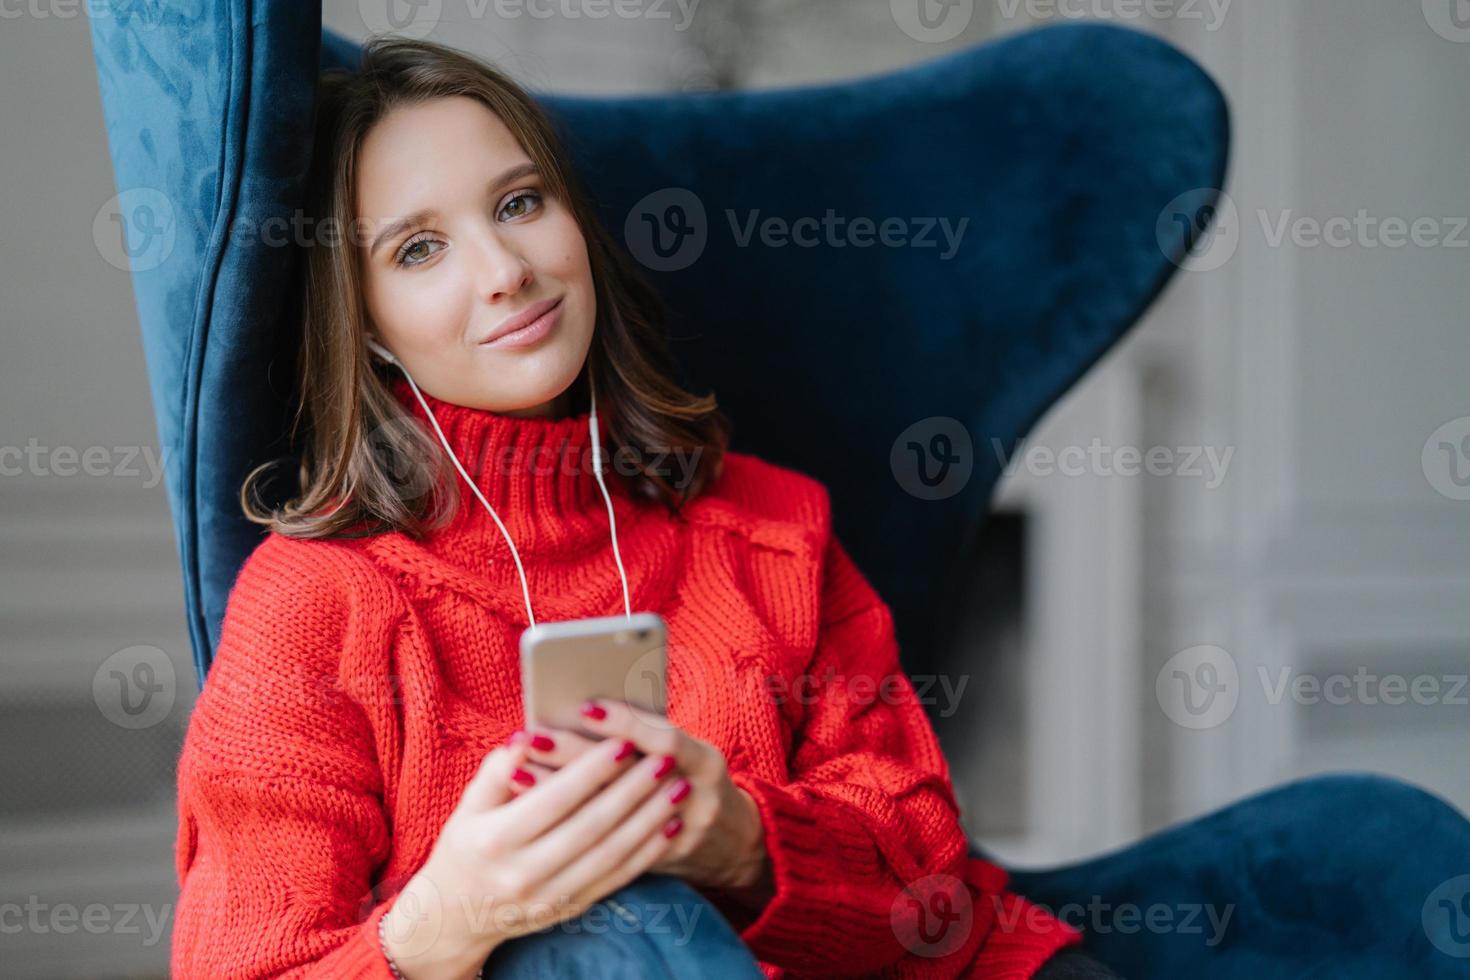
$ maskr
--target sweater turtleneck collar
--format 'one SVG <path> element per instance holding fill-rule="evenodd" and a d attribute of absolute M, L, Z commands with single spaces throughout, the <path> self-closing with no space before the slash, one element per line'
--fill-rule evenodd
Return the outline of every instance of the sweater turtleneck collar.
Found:
<path fill-rule="evenodd" d="M 505 524 L 522 559 L 536 554 L 570 556 L 598 547 L 611 548 L 607 509 L 594 473 L 589 410 L 561 418 L 519 417 L 465 406 L 436 398 L 420 390 L 461 465 Z M 447 470 L 457 484 L 460 504 L 450 524 L 440 532 L 456 543 L 465 543 L 464 534 L 482 543 L 490 554 L 505 554 L 504 536 L 453 466 Z M 621 536 L 634 505 L 623 478 L 615 472 L 606 423 L 598 417 L 604 480 L 612 500 Z M 392 393 L 412 416 L 424 422 L 434 443 L 442 447 L 409 383 L 400 376 L 389 383 Z"/>

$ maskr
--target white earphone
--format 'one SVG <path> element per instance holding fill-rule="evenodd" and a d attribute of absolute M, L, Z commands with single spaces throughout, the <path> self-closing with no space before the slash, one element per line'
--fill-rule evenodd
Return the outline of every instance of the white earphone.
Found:
<path fill-rule="evenodd" d="M 388 350 L 369 336 L 366 341 L 367 345 L 376 355 L 389 364 L 395 365 L 398 363 L 396 357 Z"/>
<path fill-rule="evenodd" d="M 455 467 L 497 525 L 510 548 L 521 581 L 529 625 L 536 625 L 524 569 L 513 541 L 501 520 L 459 461 L 418 387 L 407 370 L 390 351 L 369 336 L 365 341 L 370 350 L 385 362 L 398 367 L 408 382 Z M 619 552 L 614 509 L 603 477 L 600 442 L 597 420 L 595 387 L 590 371 L 588 376 L 590 405 L 589 426 L 592 444 L 594 473 L 607 507 L 614 557 L 622 583 L 626 617 L 632 618 L 628 581 Z"/>

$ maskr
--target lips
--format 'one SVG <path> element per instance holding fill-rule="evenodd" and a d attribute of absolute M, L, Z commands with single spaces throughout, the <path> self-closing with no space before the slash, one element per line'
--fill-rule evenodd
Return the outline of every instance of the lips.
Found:
<path fill-rule="evenodd" d="M 561 296 L 534 304 L 523 311 L 508 318 L 499 325 L 487 336 L 481 340 L 479 344 L 487 344 L 526 327 L 559 305 L 562 300 Z"/>

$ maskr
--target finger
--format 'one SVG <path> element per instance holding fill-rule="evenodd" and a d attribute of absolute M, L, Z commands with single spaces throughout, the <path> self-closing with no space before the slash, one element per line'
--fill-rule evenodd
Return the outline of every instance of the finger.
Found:
<path fill-rule="evenodd" d="M 657 866 L 672 852 L 678 837 L 667 835 L 657 828 L 645 838 L 623 862 L 601 878 L 585 887 L 578 900 L 590 904 L 606 897 Z"/>
<path fill-rule="evenodd" d="M 529 757 L 511 772 L 508 784 L 513 794 L 519 795 L 553 774 L 557 770 L 532 762 Z"/>
<path fill-rule="evenodd" d="M 552 830 L 521 848 L 518 857 L 538 880 L 549 879 L 570 864 L 581 854 L 587 852 L 589 843 L 605 841 L 646 802 L 670 814 L 683 801 L 670 799 L 673 782 L 684 782 L 666 762 L 666 757 L 647 757 L 621 775 L 601 792 L 585 803 Z"/>
<path fill-rule="evenodd" d="M 685 801 L 672 802 L 667 787 L 672 780 L 665 780 L 659 786 L 659 791 L 647 795 L 629 816 L 621 821 L 595 845 L 580 852 L 548 881 L 549 893 L 556 896 L 580 894 L 626 869 L 636 875 L 665 854 L 682 828 L 682 821 L 675 821 Z M 648 863 L 641 863 L 640 852 L 647 855 Z M 635 774 L 631 771 L 623 779 Z"/>
<path fill-rule="evenodd" d="M 691 767 L 698 759 L 698 744 L 666 717 L 620 701 L 599 698 L 589 701 L 588 705 L 601 710 L 600 716 L 597 710 L 589 712 L 584 708 L 583 715 L 587 729 L 599 735 L 630 740 L 645 754 L 673 755 L 681 767 Z"/>
<path fill-rule="evenodd" d="M 637 757 L 636 747 L 626 740 L 610 738 L 545 778 L 538 778 L 535 784 L 495 810 L 489 817 L 493 820 L 497 836 L 513 847 L 535 839 L 557 824 L 630 766 Z"/>
<path fill-rule="evenodd" d="M 555 768 L 563 766 L 599 744 L 603 739 L 588 737 L 572 730 L 543 726 L 528 728 L 529 742 L 528 757 L 536 762 Z"/>
<path fill-rule="evenodd" d="M 487 753 L 461 795 L 458 807 L 468 811 L 480 812 L 493 810 L 513 797 L 507 785 L 511 772 L 524 761 L 525 745 L 523 741 L 513 741 Z"/>

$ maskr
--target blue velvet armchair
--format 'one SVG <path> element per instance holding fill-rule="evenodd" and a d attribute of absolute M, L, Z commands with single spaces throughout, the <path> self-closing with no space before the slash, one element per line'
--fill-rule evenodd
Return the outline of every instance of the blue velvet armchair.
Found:
<path fill-rule="evenodd" d="M 733 447 L 809 472 L 833 489 L 835 530 L 893 609 L 903 650 L 925 649 L 948 631 L 961 555 L 983 520 L 1000 471 L 995 453 L 967 451 L 952 434 L 1012 450 L 1043 413 L 1127 332 L 1166 284 L 1225 178 L 1229 125 L 1224 96 L 1195 63 L 1164 42 L 1122 28 L 1072 25 L 1021 34 L 889 74 L 782 90 L 600 99 L 541 94 L 606 225 L 642 262 L 669 305 L 675 355 L 692 390 L 714 390 L 735 424 Z M 321 28 L 319 8 L 299 0 L 233 0 L 207 5 L 128 5 L 90 23 L 175 529 L 198 683 L 204 684 L 233 578 L 261 535 L 239 512 L 238 488 L 250 467 L 296 452 L 286 437 L 297 326 L 290 301 L 300 256 L 265 234 L 238 234 L 291 218 L 302 190 L 318 70 L 352 66 L 359 46 Z M 1090 951 L 1130 978 L 1445 977 L 1470 975 L 1470 895 L 1443 885 L 1470 870 L 1470 829 L 1456 811 L 1420 790 L 1376 776 L 1344 775 L 1297 782 L 1073 867 L 1012 873 L 1016 889 L 1055 910 L 1076 906 Z M 742 241 L 725 213 L 821 218 L 830 211 L 846 220 L 903 218 L 910 247 L 769 247 Z M 1089 929 L 1088 907 L 1130 905 L 1232 909 L 1224 928 L 1125 928 Z M 943 494 L 918 491 L 926 455 L 968 468 Z M 898 434 L 920 419 L 953 421 L 921 433 L 895 455 Z M 1183 221 L 1158 220 L 1181 195 L 1193 195 Z M 644 230 L 676 237 L 659 245 Z"/>

